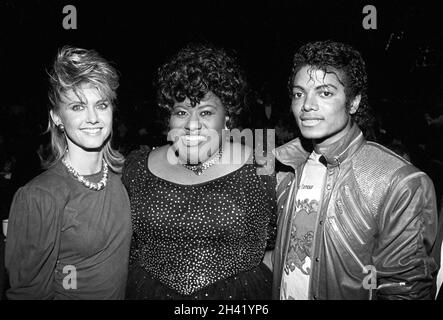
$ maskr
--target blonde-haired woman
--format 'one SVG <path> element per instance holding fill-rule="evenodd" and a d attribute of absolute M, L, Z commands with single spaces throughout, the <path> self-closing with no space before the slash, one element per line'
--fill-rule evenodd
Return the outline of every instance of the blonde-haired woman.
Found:
<path fill-rule="evenodd" d="M 5 263 L 9 274 L 10 288 L 7 292 L 8 299 L 123 299 L 126 283 L 130 240 L 132 235 L 129 199 L 119 177 L 124 159 L 120 154 L 112 149 L 110 143 L 114 105 L 119 78 L 116 70 L 95 51 L 64 46 L 59 52 L 50 73 L 50 91 L 49 129 L 51 136 L 52 155 L 46 164 L 48 169 L 18 190 L 11 206 L 6 246 Z"/>

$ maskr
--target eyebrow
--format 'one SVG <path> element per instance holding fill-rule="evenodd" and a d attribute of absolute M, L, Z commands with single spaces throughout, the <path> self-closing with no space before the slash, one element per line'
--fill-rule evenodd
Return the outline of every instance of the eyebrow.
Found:
<path fill-rule="evenodd" d="M 314 89 L 318 90 L 319 89 L 323 89 L 331 87 L 336 90 L 338 89 L 335 85 L 329 84 L 325 84 L 323 85 L 318 86 Z"/>
<path fill-rule="evenodd" d="M 216 108 L 217 108 L 217 106 L 212 104 L 203 104 L 197 107 L 198 106 L 193 107 L 190 105 L 185 104 L 182 102 L 180 102 L 173 106 L 173 108 L 187 108 L 192 109 L 196 108 L 200 109 L 209 107 Z"/>
<path fill-rule="evenodd" d="M 80 100 L 75 100 L 77 101 L 73 101 L 67 104 L 69 106 L 76 104 L 86 104 L 84 102 Z"/>
<path fill-rule="evenodd" d="M 329 84 L 326 84 L 322 85 L 315 87 L 315 90 L 324 89 L 325 89 L 330 87 L 336 90 L 338 90 L 338 89 L 335 85 Z M 305 91 L 305 90 L 302 86 L 296 85 L 295 85 L 291 88 L 296 89 L 297 89 L 297 88 L 302 90 Z"/>
<path fill-rule="evenodd" d="M 74 104 L 83 104 L 81 105 L 87 104 L 83 101 L 79 100 L 74 100 L 76 101 L 73 101 L 67 104 L 69 106 L 73 105 Z M 107 99 L 100 99 L 95 102 L 95 104 L 103 103 L 104 102 L 108 102 L 109 104 L 109 100 Z"/>
<path fill-rule="evenodd" d="M 193 108 L 190 106 L 188 106 L 181 102 L 174 104 L 172 108 L 174 109 L 177 108 Z"/>
<path fill-rule="evenodd" d="M 292 89 L 299 89 L 303 91 L 305 91 L 304 88 L 298 85 L 294 85 L 293 84 Z"/>
<path fill-rule="evenodd" d="M 203 104 L 201 105 L 197 108 L 202 109 L 208 107 L 217 108 L 217 106 L 213 104 Z"/>

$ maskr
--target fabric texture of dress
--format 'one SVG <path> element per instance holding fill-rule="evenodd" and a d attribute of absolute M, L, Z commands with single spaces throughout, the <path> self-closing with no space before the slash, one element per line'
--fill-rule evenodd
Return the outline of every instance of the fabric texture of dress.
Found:
<path fill-rule="evenodd" d="M 123 181 L 127 188 L 130 197 L 134 232 L 132 242 L 127 294 L 127 299 L 269 299 L 271 295 L 271 285 L 272 273 L 262 262 L 265 250 L 273 248 L 276 228 L 274 178 L 270 176 L 261 176 L 256 174 L 256 165 L 246 164 L 229 174 L 207 182 L 191 185 L 177 184 L 158 177 L 149 171 L 148 164 L 149 150 L 140 150 L 132 153 L 128 158 L 123 174 Z"/>
<path fill-rule="evenodd" d="M 130 244 L 132 234 L 129 199 L 120 177 L 109 170 L 107 186 L 98 192 L 87 188 L 71 175 L 60 160 L 56 165 L 35 178 L 16 192 L 11 208 L 6 245 L 5 262 L 9 275 L 11 288 L 7 292 L 7 299 L 122 299 L 125 295 Z M 102 178 L 102 173 L 86 176 L 89 181 L 97 182 Z"/>

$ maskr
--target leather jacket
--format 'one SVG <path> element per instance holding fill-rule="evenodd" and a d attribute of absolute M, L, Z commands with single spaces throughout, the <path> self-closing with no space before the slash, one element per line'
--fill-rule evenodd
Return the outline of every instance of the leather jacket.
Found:
<path fill-rule="evenodd" d="M 313 299 L 433 299 L 431 292 L 437 265 L 430 253 L 436 237 L 437 227 L 437 214 L 435 193 L 432 181 L 427 175 L 390 150 L 376 143 L 366 141 L 357 125 L 353 124 L 346 136 L 332 146 L 323 156 L 327 171 L 311 249 L 312 259 L 308 298 Z M 272 151 L 279 162 L 291 168 L 290 172 L 277 174 L 278 233 L 272 258 L 274 274 L 273 283 L 273 299 L 279 299 L 281 280 L 291 233 L 292 212 L 288 209 L 295 197 L 303 169 L 310 152 L 307 142 L 298 138 Z"/>

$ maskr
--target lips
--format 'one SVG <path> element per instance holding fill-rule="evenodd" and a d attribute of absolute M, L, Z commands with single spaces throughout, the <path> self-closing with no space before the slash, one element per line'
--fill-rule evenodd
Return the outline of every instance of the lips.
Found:
<path fill-rule="evenodd" d="M 184 135 L 186 136 L 182 136 L 181 139 L 184 145 L 189 146 L 194 146 L 198 145 L 203 142 L 207 141 L 207 137 L 200 135 Z"/>
<path fill-rule="evenodd" d="M 81 131 L 86 133 L 90 135 L 96 135 L 100 133 L 102 129 L 101 127 L 97 128 L 85 128 L 81 129 Z"/>
<path fill-rule="evenodd" d="M 302 126 L 307 127 L 312 127 L 318 125 L 323 119 L 319 117 L 300 117 L 301 123 Z"/>
<path fill-rule="evenodd" d="M 312 119 L 310 120 L 302 120 L 301 122 L 303 126 L 308 127 L 312 127 L 320 123 L 320 120 L 318 119 Z"/>

